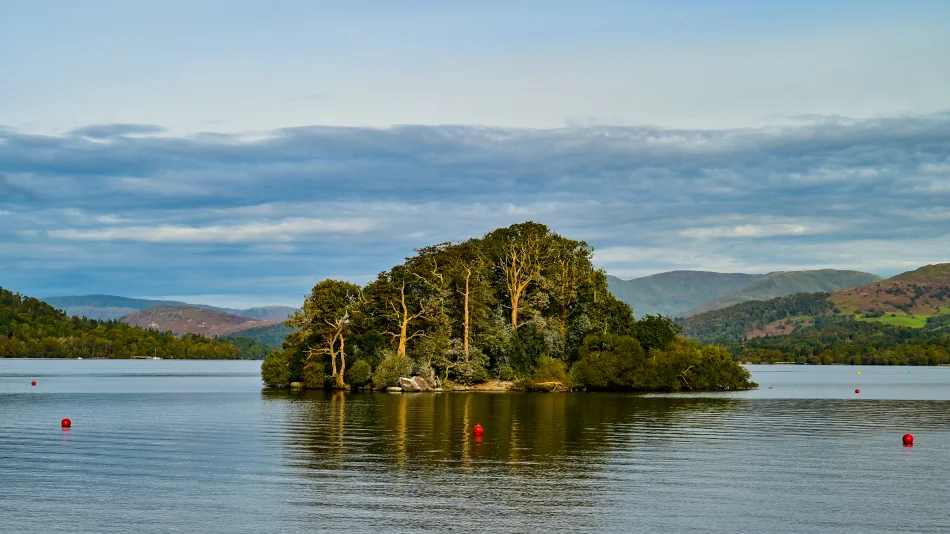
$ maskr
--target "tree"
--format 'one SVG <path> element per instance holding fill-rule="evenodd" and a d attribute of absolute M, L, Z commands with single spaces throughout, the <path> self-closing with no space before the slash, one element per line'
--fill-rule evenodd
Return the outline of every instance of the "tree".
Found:
<path fill-rule="evenodd" d="M 372 314 L 378 327 L 396 343 L 396 357 L 408 360 L 407 349 L 409 342 L 425 333 L 423 329 L 413 329 L 409 327 L 425 316 L 428 292 L 417 275 L 408 265 L 398 265 L 387 271 L 380 273 L 375 281 L 365 289 L 372 307 Z"/>
<path fill-rule="evenodd" d="M 656 350 L 665 350 L 677 337 L 682 328 L 679 324 L 673 322 L 669 317 L 658 315 L 647 315 L 636 322 L 636 338 L 645 349 L 649 352 Z"/>
<path fill-rule="evenodd" d="M 344 375 L 346 370 L 345 351 L 345 341 L 353 325 L 353 315 L 358 312 L 358 308 L 361 301 L 361 290 L 358 285 L 343 281 L 328 279 L 315 285 L 310 294 L 305 300 L 303 307 L 286 321 L 287 326 L 299 328 L 303 336 L 320 339 L 318 343 L 307 347 L 308 360 L 317 355 L 327 355 L 330 359 L 335 388 L 345 388 Z M 339 367 L 336 363 L 339 355 Z"/>
<path fill-rule="evenodd" d="M 272 387 L 285 386 L 291 382 L 291 374 L 287 354 L 281 351 L 272 351 L 266 355 L 261 365 L 261 374 L 263 382 L 267 385 Z"/>
<path fill-rule="evenodd" d="M 494 249 L 495 262 L 501 276 L 510 306 L 511 330 L 516 332 L 520 326 L 518 315 L 530 311 L 528 303 L 524 303 L 524 295 L 531 284 L 539 282 L 549 254 L 549 229 L 544 225 L 531 222 L 527 222 L 491 232 L 485 238 Z"/>

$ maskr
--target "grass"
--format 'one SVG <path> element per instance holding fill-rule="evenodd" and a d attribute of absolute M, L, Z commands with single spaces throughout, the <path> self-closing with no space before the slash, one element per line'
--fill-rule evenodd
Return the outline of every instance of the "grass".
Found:
<path fill-rule="evenodd" d="M 884 324 L 914 328 L 921 328 L 925 326 L 927 322 L 927 318 L 937 315 L 946 315 L 950 314 L 950 307 L 944 306 L 935 314 L 932 313 L 928 314 L 900 315 L 892 316 L 888 314 L 881 317 L 871 318 L 865 318 L 860 316 L 854 317 L 858 320 L 869 321 L 875 321 Z"/>
<path fill-rule="evenodd" d="M 923 328 L 926 324 L 927 315 L 918 314 L 916 315 L 898 315 L 893 317 L 889 315 L 887 315 L 880 317 L 866 319 L 872 321 L 876 321 L 884 324 L 914 328 Z"/>

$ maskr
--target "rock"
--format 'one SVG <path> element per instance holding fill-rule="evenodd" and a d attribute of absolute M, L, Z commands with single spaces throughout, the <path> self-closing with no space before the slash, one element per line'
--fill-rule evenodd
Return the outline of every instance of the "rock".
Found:
<path fill-rule="evenodd" d="M 403 391 L 410 392 L 415 392 L 430 391 L 431 389 L 429 385 L 423 377 L 415 376 L 410 378 L 400 377 L 399 381 Z"/>
<path fill-rule="evenodd" d="M 388 387 L 387 386 L 386 391 L 392 393 L 400 393 L 404 390 L 400 387 Z"/>
<path fill-rule="evenodd" d="M 291 382 L 290 384 L 290 388 L 295 389 L 302 389 L 303 387 L 303 383 L 301 382 Z"/>

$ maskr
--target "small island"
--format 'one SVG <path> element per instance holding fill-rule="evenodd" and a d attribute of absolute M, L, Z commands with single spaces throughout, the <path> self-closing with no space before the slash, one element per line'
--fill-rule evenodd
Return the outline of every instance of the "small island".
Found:
<path fill-rule="evenodd" d="M 268 353 L 262 364 L 262 377 L 266 386 L 341 389 L 399 387 L 401 378 L 423 383 L 425 388 L 464 389 L 487 382 L 512 384 L 514 390 L 563 390 L 687 391 L 748 389 L 757 387 L 746 369 L 734 361 L 730 353 L 721 346 L 702 344 L 679 337 L 680 326 L 660 314 L 636 319 L 630 306 L 614 297 L 607 288 L 606 272 L 593 266 L 593 249 L 588 243 L 559 236 L 544 225 L 530 221 L 495 230 L 481 237 L 455 243 L 443 243 L 418 249 L 414 256 L 382 273 L 364 287 L 345 281 L 327 279 L 316 284 L 299 310 L 285 323 L 295 331 L 286 338 L 281 350 Z"/>

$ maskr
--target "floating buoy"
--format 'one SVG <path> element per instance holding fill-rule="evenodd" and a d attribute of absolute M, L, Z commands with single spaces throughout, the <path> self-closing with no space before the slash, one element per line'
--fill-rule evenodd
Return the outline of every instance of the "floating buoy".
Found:
<path fill-rule="evenodd" d="M 914 440 L 914 438 L 912 434 L 907 434 L 903 435 L 902 440 L 904 445 L 912 445 Z"/>
<path fill-rule="evenodd" d="M 36 386 L 37 382 L 36 384 L 36 381 L 32 381 L 31 384 L 31 386 Z"/>
<path fill-rule="evenodd" d="M 479 424 L 476 424 L 473 428 L 473 434 L 477 437 L 482 435 L 484 431 L 483 427 Z"/>
<path fill-rule="evenodd" d="M 70 428 L 71 426 L 71 420 L 68 418 L 64 418 L 61 422 L 61 426 L 64 428 Z"/>
<path fill-rule="evenodd" d="M 860 389 L 855 389 L 855 393 L 858 394 L 860 393 Z"/>
<path fill-rule="evenodd" d="M 859 371 L 858 370 L 857 375 L 860 375 L 862 373 Z"/>

